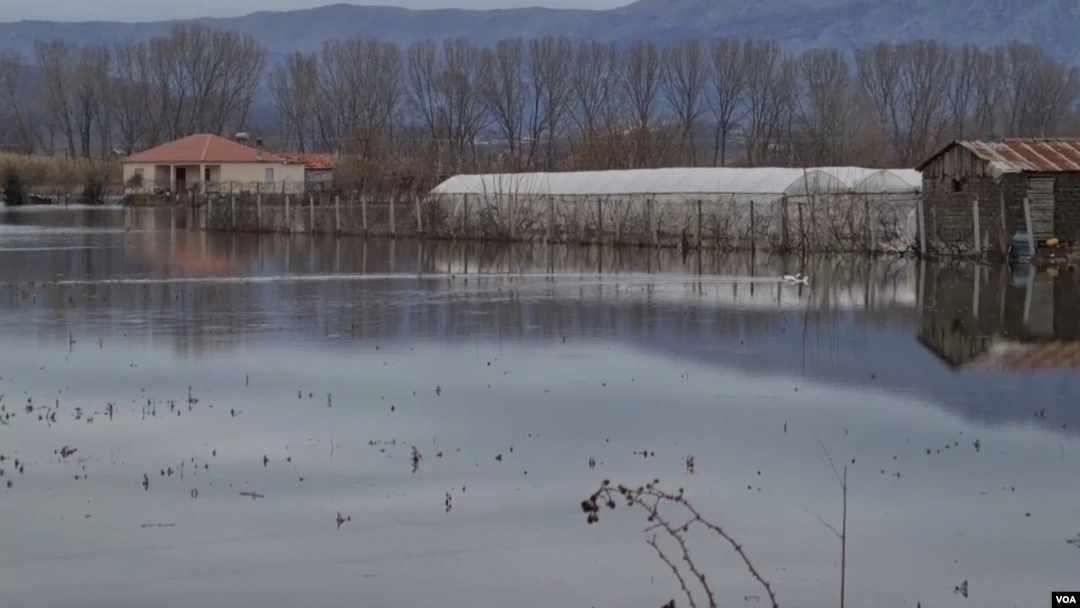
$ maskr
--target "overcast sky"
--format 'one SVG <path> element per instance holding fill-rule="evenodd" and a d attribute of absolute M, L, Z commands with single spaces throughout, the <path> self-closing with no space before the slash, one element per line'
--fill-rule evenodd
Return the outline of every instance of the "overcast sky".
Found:
<path fill-rule="evenodd" d="M 31 19 L 70 21 L 101 20 L 120 21 L 137 21 L 184 18 L 207 16 L 219 17 L 236 16 L 263 10 L 284 10 L 306 8 L 335 3 L 337 0 L 186 0 L 182 2 L 168 2 L 156 0 L 0 0 L 0 21 L 12 21 Z M 456 7 L 488 9 L 528 6 L 545 6 L 561 8 L 609 8 L 629 3 L 629 0 L 396 0 L 368 1 L 360 0 L 349 3 L 358 4 L 385 5 L 389 4 L 419 9 Z"/>

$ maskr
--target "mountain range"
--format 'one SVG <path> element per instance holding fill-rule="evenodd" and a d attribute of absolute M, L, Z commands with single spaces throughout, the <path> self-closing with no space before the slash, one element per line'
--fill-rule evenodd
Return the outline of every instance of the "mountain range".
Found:
<path fill-rule="evenodd" d="M 534 8 L 483 10 L 448 9 L 412 10 L 397 7 L 338 4 L 303 10 L 252 13 L 241 17 L 131 23 L 102 21 L 84 22 L 24 21 L 0 23 L 0 51 L 18 51 L 31 55 L 35 39 L 63 38 L 79 45 L 126 38 L 145 39 L 166 33 L 174 23 L 198 23 L 253 35 L 277 57 L 292 51 L 314 51 L 327 39 L 372 35 L 404 44 L 419 40 L 462 36 L 480 44 L 515 36 L 565 35 L 573 38 L 623 42 L 640 39 L 666 43 L 688 38 L 725 37 L 774 39 L 795 51 L 811 47 L 850 48 L 867 43 L 927 38 L 958 44 L 992 45 L 1013 40 L 1036 42 L 1057 57 L 1076 63 L 1080 58 L 1080 0 L 754 0 L 643 0 L 608 11 Z"/>

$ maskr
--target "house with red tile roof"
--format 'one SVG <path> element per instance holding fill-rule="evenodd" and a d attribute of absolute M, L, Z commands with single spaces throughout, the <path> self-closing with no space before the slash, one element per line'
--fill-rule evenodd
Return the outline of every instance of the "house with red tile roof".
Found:
<path fill-rule="evenodd" d="M 252 146 L 211 134 L 195 134 L 129 156 L 122 161 L 124 181 L 134 189 L 181 192 L 198 188 L 205 192 L 302 192 L 305 184 L 305 168 L 303 164 L 290 163 L 285 157 L 267 152 L 260 145 Z"/>

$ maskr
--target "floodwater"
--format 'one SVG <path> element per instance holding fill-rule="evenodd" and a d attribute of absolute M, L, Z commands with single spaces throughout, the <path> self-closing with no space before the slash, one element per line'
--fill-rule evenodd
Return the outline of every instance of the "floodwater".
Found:
<path fill-rule="evenodd" d="M 605 479 L 636 486 L 657 478 L 737 539 L 784 607 L 835 608 L 839 603 L 843 494 L 834 470 L 847 477 L 846 603 L 851 606 L 1040 606 L 1052 590 L 1080 588 L 1077 503 L 1080 453 L 1078 281 L 1068 270 L 1054 277 L 1001 269 L 838 258 L 794 259 L 535 247 L 508 247 L 189 233 L 166 211 L 25 209 L 0 213 L 0 607 L 448 607 L 659 606 L 672 598 L 687 607 L 675 577 L 649 546 L 645 513 L 620 506 L 589 526 L 580 505 Z M 689 543 L 721 606 L 768 606 L 767 598 L 734 552 L 718 538 L 696 530 Z M 801 271 L 811 277 L 810 286 L 784 285 L 774 278 Z"/>

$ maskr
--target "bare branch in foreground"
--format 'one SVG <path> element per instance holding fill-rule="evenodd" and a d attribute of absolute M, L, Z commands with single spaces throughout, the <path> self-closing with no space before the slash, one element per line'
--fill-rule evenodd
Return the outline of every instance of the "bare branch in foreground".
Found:
<path fill-rule="evenodd" d="M 647 512 L 649 525 L 645 532 L 665 532 L 679 547 L 682 561 L 704 591 L 709 608 L 717 608 L 715 595 L 704 574 L 693 560 L 687 542 L 687 536 L 693 526 L 698 525 L 716 534 L 730 545 L 740 557 L 752 576 L 765 591 L 773 608 L 779 607 L 770 583 L 763 578 L 746 553 L 743 547 L 721 527 L 709 521 L 684 497 L 682 489 L 675 494 L 660 490 L 658 479 L 644 486 L 634 489 L 621 485 L 613 486 L 609 480 L 604 480 L 599 489 L 580 504 L 589 524 L 598 522 L 601 505 L 615 509 L 617 496 L 626 501 L 627 507 L 637 507 Z M 648 542 L 674 573 L 691 608 L 696 608 L 697 604 L 687 583 L 687 579 L 658 543 L 658 534 L 654 534 Z M 667 515 L 667 509 L 681 507 L 688 515 L 689 519 L 681 524 Z M 661 514 L 661 506 L 665 506 L 665 512 Z"/>

